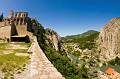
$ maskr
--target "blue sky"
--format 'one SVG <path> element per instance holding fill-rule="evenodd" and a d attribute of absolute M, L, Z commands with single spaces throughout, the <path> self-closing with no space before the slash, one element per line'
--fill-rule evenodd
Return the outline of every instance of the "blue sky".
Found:
<path fill-rule="evenodd" d="M 19 11 L 25 11 L 29 12 L 30 17 L 37 18 L 42 25 L 46 28 L 50 28 L 55 30 L 59 34 L 62 36 L 78 34 L 84 32 L 88 30 L 98 30 L 98 31 L 111 19 L 115 17 L 119 17 L 120 15 L 120 0 L 0 0 L 0 12 L 1 10 L 4 14 L 4 16 L 7 16 L 7 14 L 10 10 Z"/>

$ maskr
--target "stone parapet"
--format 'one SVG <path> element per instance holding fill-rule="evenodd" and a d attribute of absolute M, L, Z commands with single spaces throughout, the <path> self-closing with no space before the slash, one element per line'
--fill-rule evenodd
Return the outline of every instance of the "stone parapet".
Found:
<path fill-rule="evenodd" d="M 42 50 L 39 46 L 37 40 L 36 36 L 35 38 L 34 36 L 34 40 L 31 46 L 28 51 L 33 53 L 31 55 L 31 57 L 30 55 L 31 60 L 30 64 L 28 68 L 29 68 L 28 75 L 23 77 L 22 79 L 66 79 L 60 74 L 62 73 L 59 73 L 55 67 L 53 65 L 48 59 Z"/>

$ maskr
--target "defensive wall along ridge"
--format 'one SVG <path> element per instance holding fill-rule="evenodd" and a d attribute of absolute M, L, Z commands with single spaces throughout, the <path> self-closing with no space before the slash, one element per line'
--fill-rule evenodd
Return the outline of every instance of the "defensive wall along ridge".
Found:
<path fill-rule="evenodd" d="M 61 73 L 59 73 L 55 67 L 53 65 L 48 59 L 38 44 L 36 36 L 34 36 L 34 40 L 29 50 L 28 51 L 28 52 L 32 52 L 31 56 L 31 60 L 29 68 L 30 70 L 29 69 L 30 74 L 29 72 L 30 75 L 30 78 L 28 79 L 64 79 L 66 78 L 62 77 Z"/>

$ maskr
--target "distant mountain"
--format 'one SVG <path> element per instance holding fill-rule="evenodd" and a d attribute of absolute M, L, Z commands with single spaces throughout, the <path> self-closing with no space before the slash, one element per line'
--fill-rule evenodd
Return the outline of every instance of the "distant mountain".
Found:
<path fill-rule="evenodd" d="M 99 34 L 99 32 L 98 31 L 90 30 L 81 34 L 68 36 L 62 38 L 62 42 L 65 43 L 79 43 L 80 44 L 80 48 L 83 49 L 88 48 L 89 49 L 93 48 L 95 41 L 97 38 Z"/>
<path fill-rule="evenodd" d="M 73 35 L 72 35 L 64 37 L 62 38 L 69 38 L 67 39 L 71 38 L 69 39 L 73 38 L 77 38 L 75 37 L 79 38 L 88 36 L 92 34 L 98 33 L 99 32 L 94 30 L 90 30 L 81 34 Z"/>
<path fill-rule="evenodd" d="M 96 33 L 100 33 L 98 31 L 92 30 L 88 30 L 88 31 L 81 34 L 73 35 L 68 36 L 61 38 L 64 39 L 69 39 L 80 38 L 85 37 Z"/>
<path fill-rule="evenodd" d="M 83 37 L 88 36 L 99 32 L 94 30 L 90 30 L 86 32 L 85 32 L 79 35 L 82 37 L 85 36 Z"/>

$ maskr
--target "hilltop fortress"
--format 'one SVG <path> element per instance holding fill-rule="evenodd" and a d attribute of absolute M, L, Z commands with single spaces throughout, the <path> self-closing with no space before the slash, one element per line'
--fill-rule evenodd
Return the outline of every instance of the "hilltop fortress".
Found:
<path fill-rule="evenodd" d="M 32 19 L 30 17 L 29 19 L 28 12 L 14 12 L 12 9 L 9 13 L 8 17 L 5 17 L 0 23 L 0 40 L 5 41 L 9 41 L 7 42 L 12 41 L 25 41 L 25 39 L 29 39 L 25 37 L 27 36 L 31 35 L 30 34 L 29 30 L 30 32 L 32 30 L 32 26 L 28 24 L 30 23 L 28 22 Z"/>
<path fill-rule="evenodd" d="M 32 30 L 34 30 L 37 25 L 37 24 L 34 23 L 30 17 L 29 17 L 27 12 L 18 12 L 10 11 L 8 17 L 3 18 L 0 22 L 0 43 L 2 43 L 3 45 L 3 43 L 7 44 L 7 42 L 12 45 L 16 46 L 15 49 L 18 49 L 16 45 L 20 43 L 26 44 L 22 42 L 28 42 L 26 43 L 31 42 L 30 46 L 27 50 L 27 55 L 28 53 L 30 58 L 29 62 L 26 67 L 28 68 L 26 69 L 25 70 L 25 71 L 20 74 L 12 74 L 14 75 L 14 79 L 65 79 L 57 70 L 54 66 L 48 59 L 43 51 L 39 45 L 37 41 L 37 37 L 33 35 Z M 54 35 L 56 34 L 49 35 L 49 31 L 48 34 L 49 41 L 51 40 L 55 46 L 55 48 L 58 47 L 58 41 L 57 36 Z M 17 51 L 17 54 L 21 54 L 23 55 L 24 53 Z M 4 77 L 0 75 L 0 79 Z M 16 55 L 15 51 L 13 54 L 15 53 L 15 55 Z M 20 49 L 23 50 L 25 49 Z"/>

